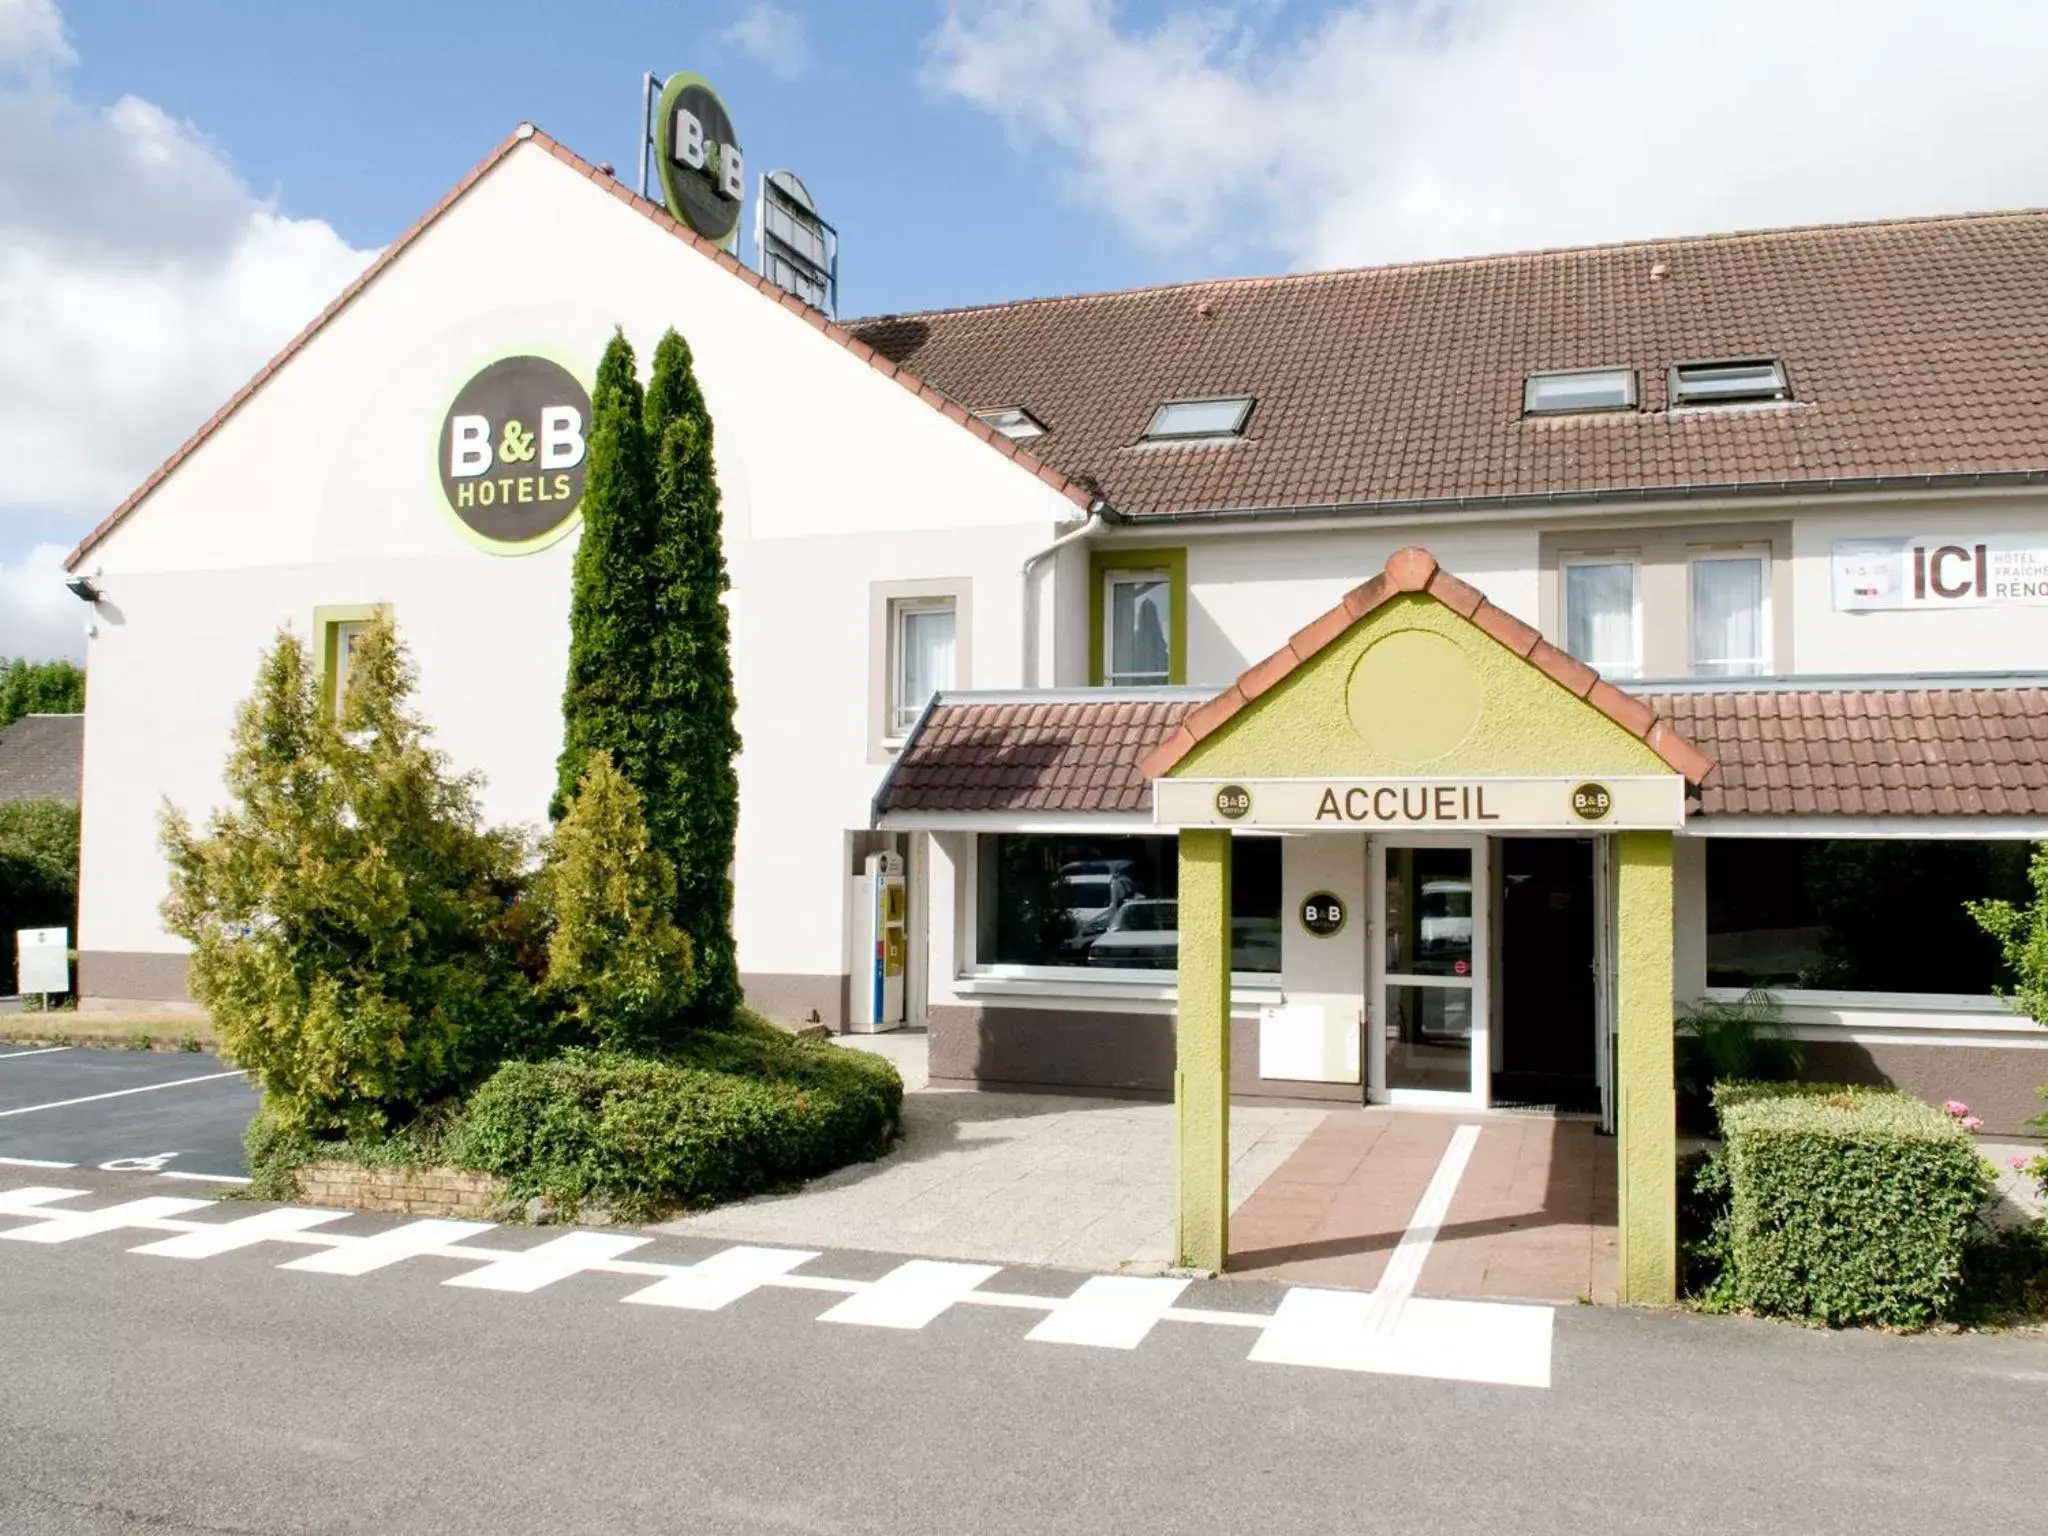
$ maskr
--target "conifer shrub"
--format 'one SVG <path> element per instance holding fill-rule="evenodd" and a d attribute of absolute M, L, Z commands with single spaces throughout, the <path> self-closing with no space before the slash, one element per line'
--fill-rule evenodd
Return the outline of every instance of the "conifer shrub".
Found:
<path fill-rule="evenodd" d="M 532 892 L 537 916 L 546 935 L 545 1000 L 559 1009 L 576 1036 L 615 1050 L 654 1049 L 670 1038 L 689 997 L 692 975 L 690 942 L 673 922 L 674 876 L 668 860 L 650 844 L 640 795 L 604 751 L 596 751 L 549 841 L 547 855 Z"/>
<path fill-rule="evenodd" d="M 1990 1186 L 1991 1171 L 1958 1118 L 1894 1090 L 1848 1085 L 1731 1083 L 1716 1087 L 1715 1106 L 1725 1139 L 1722 1161 L 1727 1201 L 1725 1242 L 1718 1250 L 1728 1269 L 1719 1294 L 1740 1309 L 1822 1323 L 1922 1327 L 1949 1315 L 1962 1293 L 1965 1248 Z"/>
<path fill-rule="evenodd" d="M 325 708 L 307 646 L 286 631 L 262 658 L 255 693 L 240 707 L 225 775 L 231 801 L 199 831 L 167 805 L 161 835 L 170 866 L 165 924 L 192 945 L 191 990 L 211 1013 L 226 1052 L 264 1092 L 266 1115 L 281 1129 L 374 1138 L 532 1043 L 536 1018 L 510 918 L 527 851 L 519 833 L 484 828 L 476 801 L 477 778 L 452 772 L 408 707 L 414 672 L 387 618 L 372 624 L 355 651 L 339 721 Z"/>
<path fill-rule="evenodd" d="M 569 1212 L 595 1203 L 631 1220 L 782 1187 L 883 1152 L 898 1126 L 903 1089 L 893 1065 L 878 1057 L 821 1042 L 799 1041 L 744 1011 L 729 1026 L 694 1030 L 681 1051 L 660 1057 L 576 1048 L 546 1060 L 507 1063 L 475 1092 L 442 1146 L 454 1165 L 501 1176 L 513 1198 L 549 1197 Z"/>

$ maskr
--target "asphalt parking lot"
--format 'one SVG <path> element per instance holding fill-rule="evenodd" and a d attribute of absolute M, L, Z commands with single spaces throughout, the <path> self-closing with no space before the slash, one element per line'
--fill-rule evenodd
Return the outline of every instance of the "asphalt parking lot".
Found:
<path fill-rule="evenodd" d="M 200 1183 L 235 1183 L 247 1174 L 241 1135 L 258 1104 L 258 1095 L 239 1073 L 211 1054 L 136 1052 L 69 1047 L 0 1046 L 0 1168 L 84 1168 L 137 1172 Z"/>

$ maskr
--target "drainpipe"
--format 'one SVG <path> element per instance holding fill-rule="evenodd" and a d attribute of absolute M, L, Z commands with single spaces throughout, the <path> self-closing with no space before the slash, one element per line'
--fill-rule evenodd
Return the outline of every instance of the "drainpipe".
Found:
<path fill-rule="evenodd" d="M 1107 525 L 1108 504 L 1105 497 L 1097 496 L 1091 501 L 1084 523 L 1028 556 L 1020 568 L 1021 585 L 1020 608 L 1022 619 L 1020 662 L 1020 685 L 1027 689 L 1035 686 L 1036 661 L 1038 657 L 1032 577 L 1036 567 L 1065 546 L 1103 531 Z"/>

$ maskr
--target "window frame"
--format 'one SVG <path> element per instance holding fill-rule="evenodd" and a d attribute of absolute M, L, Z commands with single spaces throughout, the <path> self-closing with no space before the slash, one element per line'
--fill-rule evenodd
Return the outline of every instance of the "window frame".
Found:
<path fill-rule="evenodd" d="M 1688 676 L 1698 678 L 1768 678 L 1776 675 L 1775 636 L 1773 605 L 1773 548 L 1768 542 L 1728 546 L 1702 545 L 1688 549 L 1686 561 L 1686 648 Z M 1695 569 L 1701 561 L 1754 559 L 1760 567 L 1760 608 L 1758 621 L 1760 641 L 1759 670 L 1753 673 L 1707 672 L 1701 670 L 1700 659 L 1694 652 L 1694 623 L 1696 598 Z"/>
<path fill-rule="evenodd" d="M 1523 398 L 1523 416 L 1540 417 L 1599 414 L 1618 414 L 1637 411 L 1640 407 L 1641 394 L 1638 372 L 1632 365 L 1533 371 L 1525 375 Z M 1533 402 L 1533 388 L 1539 381 L 1589 377 L 1617 375 L 1625 380 L 1626 398 L 1623 404 L 1538 407 Z"/>
<path fill-rule="evenodd" d="M 343 706 L 346 672 L 340 647 L 343 631 L 365 626 L 381 614 L 392 613 L 391 605 L 384 603 L 325 605 L 314 608 L 312 618 L 318 697 L 329 719 L 339 720 Z"/>
<path fill-rule="evenodd" d="M 954 609 L 954 691 L 973 688 L 973 579 L 964 575 L 870 581 L 868 587 L 867 718 L 867 762 L 882 766 L 895 759 L 908 735 L 896 735 L 893 707 L 898 685 L 896 677 L 899 645 L 894 607 L 898 602 L 937 599 L 949 600 Z"/>
<path fill-rule="evenodd" d="M 1139 442 L 1149 444 L 1192 442 L 1242 439 L 1257 400 L 1256 395 L 1225 395 L 1170 398 L 1159 402 L 1140 435 Z M 1229 428 L 1194 431 L 1167 431 L 1160 428 L 1161 419 L 1175 407 L 1233 404 L 1240 406 L 1234 421 Z"/>
<path fill-rule="evenodd" d="M 1580 550 L 1560 555 L 1558 561 L 1559 648 L 1598 671 L 1604 680 L 1638 681 L 1645 676 L 1644 573 L 1641 551 L 1631 548 L 1605 551 Z M 1631 643 L 1633 658 L 1627 670 L 1615 670 L 1572 652 L 1569 644 L 1571 612 L 1569 570 L 1575 566 L 1608 566 L 1625 564 L 1631 568 L 1632 577 Z"/>
<path fill-rule="evenodd" d="M 1110 603 L 1107 577 L 1113 572 L 1165 572 L 1169 578 L 1168 673 L 1165 684 L 1148 686 L 1183 686 L 1187 680 L 1188 586 L 1186 547 L 1123 548 L 1114 546 L 1096 546 L 1090 549 L 1090 683 L 1097 687 L 1112 687 L 1108 680 Z"/>
<path fill-rule="evenodd" d="M 908 649 L 904 642 L 907 617 L 913 614 L 943 612 L 952 615 L 954 624 L 954 681 L 946 688 L 935 689 L 932 696 L 958 688 L 960 619 L 960 603 L 956 594 L 938 594 L 897 596 L 888 599 L 888 658 L 885 682 L 884 717 L 885 741 L 898 744 L 905 740 L 929 701 L 929 697 L 910 710 L 906 720 L 903 700 Z"/>
<path fill-rule="evenodd" d="M 1672 411 L 1710 410 L 1728 407 L 1765 405 L 1787 403 L 1793 399 L 1792 384 L 1787 367 L 1781 358 L 1759 355 L 1693 359 L 1672 363 L 1667 374 L 1667 404 Z M 1769 368 L 1776 382 L 1772 389 L 1731 395 L 1717 395 L 1688 399 L 1683 388 L 1684 376 L 1689 370 Z"/>
<path fill-rule="evenodd" d="M 1024 442 L 1045 435 L 1050 429 L 1027 407 L 1021 403 L 972 411 L 974 418 L 1011 441 Z M 1015 418 L 1008 426 L 1003 423 L 1002 418 Z"/>
<path fill-rule="evenodd" d="M 1099 604 L 1103 629 L 1099 639 L 1102 657 L 1101 686 L 1108 688 L 1168 687 L 1172 683 L 1175 622 L 1177 599 L 1171 571 L 1163 567 L 1113 568 L 1101 572 Z M 1145 681 L 1121 681 L 1113 666 L 1114 656 L 1115 588 L 1124 585 L 1159 585 L 1165 588 L 1168 607 L 1167 624 L 1167 667 L 1163 676 L 1144 675 Z"/>

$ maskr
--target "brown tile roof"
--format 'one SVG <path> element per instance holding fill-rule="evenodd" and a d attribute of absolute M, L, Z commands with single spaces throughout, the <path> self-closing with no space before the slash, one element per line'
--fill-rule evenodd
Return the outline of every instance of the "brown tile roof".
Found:
<path fill-rule="evenodd" d="M 1121 512 L 1355 506 L 1612 491 L 2048 471 L 2048 213 L 2038 211 L 1744 234 L 1281 277 L 1232 280 L 854 321 L 854 333 L 977 409 L 1022 404 L 1051 429 L 1030 446 L 1069 474 L 1094 478 Z M 1788 366 L 1795 407 L 1668 414 L 1666 369 L 1682 360 L 1776 356 Z M 1640 411 L 1525 420 L 1521 388 L 1530 371 L 1629 365 L 1640 372 Z M 1242 441 L 1161 449 L 1132 447 L 1162 399 L 1239 394 L 1258 398 Z"/>
<path fill-rule="evenodd" d="M 421 218 L 389 244 L 371 264 L 204 423 L 120 505 L 88 533 L 65 560 L 71 570 L 148 496 L 154 489 L 316 335 L 349 305 L 460 199 L 522 143 L 529 141 L 604 188 L 607 192 L 764 295 L 802 317 L 820 331 L 1026 469 L 1085 510 L 1094 498 L 1094 486 L 1079 483 L 972 416 L 967 408 L 918 375 L 901 360 L 882 355 L 847 328 L 745 266 L 729 252 L 709 242 L 675 219 L 664 206 L 633 193 L 609 171 L 587 161 L 532 124 L 523 124 L 496 147 Z"/>
<path fill-rule="evenodd" d="M 1033 698 L 954 695 L 937 701 L 901 752 L 876 803 L 880 811 L 953 811 L 1149 813 L 1151 796 L 1139 763 L 1200 701 L 1198 697 L 1161 695 L 1150 690 L 1106 689 Z"/>
<path fill-rule="evenodd" d="M 1832 816 L 2048 816 L 2048 685 L 1768 689 L 1652 694 L 1647 700 L 1700 747 L 1718 757 L 1719 769 L 1700 792 L 1700 812 L 1707 815 Z"/>
<path fill-rule="evenodd" d="M 1423 594 L 1447 606 L 1576 697 L 1581 698 L 1645 744 L 1691 783 L 1698 783 L 1713 771 L 1713 757 L 1697 750 L 1647 703 L 1608 684 L 1590 667 L 1545 640 L 1532 627 L 1492 604 L 1475 588 L 1441 569 L 1427 549 L 1411 546 L 1393 552 L 1382 572 L 1351 591 L 1343 600 L 1294 635 L 1288 644 L 1246 670 L 1231 686 L 1188 714 L 1172 737 L 1162 742 L 1139 766 L 1148 779 L 1166 776 L 1194 747 L 1385 602 L 1404 593 Z"/>
<path fill-rule="evenodd" d="M 29 715 L 22 717 L 0 730 L 0 804 L 32 799 L 57 799 L 75 803 L 80 799 L 83 759 L 83 716 L 79 714 Z"/>

